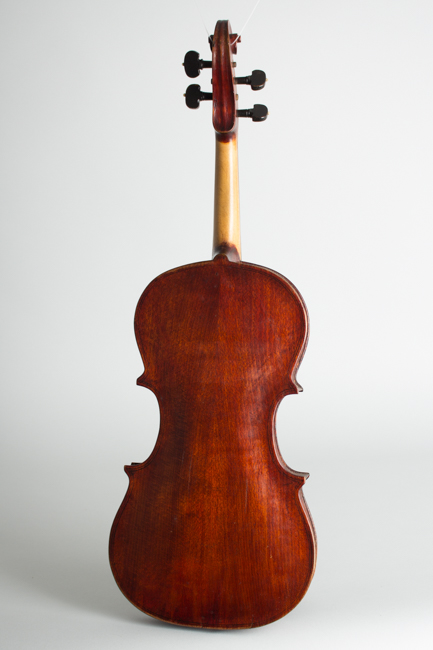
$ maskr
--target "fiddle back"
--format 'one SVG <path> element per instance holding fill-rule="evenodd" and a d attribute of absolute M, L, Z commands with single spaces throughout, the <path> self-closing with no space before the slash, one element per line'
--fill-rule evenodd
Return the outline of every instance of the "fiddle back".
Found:
<path fill-rule="evenodd" d="M 154 450 L 145 462 L 124 467 L 130 481 L 127 493 L 114 521 L 110 538 L 110 564 L 119 588 L 136 607 L 157 618 L 180 625 L 223 629 L 256 627 L 275 621 L 296 606 L 304 595 L 315 571 L 316 545 L 313 525 L 301 491 L 308 474 L 292 471 L 279 454 L 275 430 L 275 414 L 283 396 L 301 391 L 295 374 L 304 353 L 308 335 L 308 318 L 305 304 L 295 287 L 279 273 L 240 260 L 240 241 L 236 225 L 236 200 L 229 199 L 220 215 L 217 197 L 215 204 L 215 227 L 213 260 L 181 267 L 162 274 L 147 287 L 138 303 L 135 319 L 136 338 L 146 371 L 136 382 L 154 392 L 160 408 L 160 430 Z M 236 141 L 237 123 L 232 60 L 235 45 L 228 21 L 218 21 L 213 38 L 213 63 L 214 121 L 217 143 L 216 193 L 236 190 L 232 172 L 218 170 L 218 146 Z"/>

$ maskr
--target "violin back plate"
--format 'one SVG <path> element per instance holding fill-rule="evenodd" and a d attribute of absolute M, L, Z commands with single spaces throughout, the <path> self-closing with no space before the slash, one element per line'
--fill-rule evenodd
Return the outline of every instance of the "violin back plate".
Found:
<path fill-rule="evenodd" d="M 155 392 L 160 408 L 160 432 L 153 452 L 145 462 L 125 467 L 130 480 L 128 491 L 114 521 L 110 539 L 110 560 L 114 577 L 125 596 L 139 609 L 159 619 L 182 625 L 222 629 L 254 627 L 275 621 L 296 606 L 304 595 L 314 573 L 316 550 L 314 528 L 300 489 L 308 475 L 290 470 L 280 456 L 275 434 L 275 413 L 283 396 L 298 392 L 296 373 L 308 339 L 308 318 L 304 302 L 292 284 L 279 274 L 256 265 L 230 261 L 222 254 L 212 261 L 193 264 L 164 273 L 150 284 L 138 302 L 135 324 L 137 340 L 146 371 L 137 382 Z"/>

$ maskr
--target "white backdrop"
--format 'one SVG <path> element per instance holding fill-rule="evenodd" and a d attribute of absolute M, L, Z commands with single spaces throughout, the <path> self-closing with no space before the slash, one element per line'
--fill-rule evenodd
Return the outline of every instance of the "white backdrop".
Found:
<path fill-rule="evenodd" d="M 430 0 L 262 0 L 244 31 L 238 53 L 238 75 L 264 68 L 270 81 L 261 93 L 239 88 L 241 109 L 259 102 L 269 105 L 270 117 L 263 125 L 242 120 L 239 136 L 243 259 L 275 269 L 292 280 L 306 299 L 311 319 L 311 340 L 298 377 L 306 392 L 284 399 L 276 422 L 283 456 L 294 469 L 312 473 L 304 491 L 318 530 L 319 554 L 316 576 L 303 602 L 283 620 L 258 630 L 217 633 L 160 624 L 134 609 L 116 588 L 107 560 L 108 531 L 128 485 L 122 465 L 146 458 L 155 444 L 159 414 L 154 396 L 134 383 L 142 368 L 132 329 L 135 304 L 148 282 L 164 270 L 211 257 L 214 140 L 209 103 L 189 112 L 182 97 L 189 82 L 181 65 L 186 50 L 195 49 L 208 58 L 207 34 L 218 19 L 229 18 L 236 32 L 243 26 L 256 1 L 2 0 L 0 7 L 2 330 L 2 602 L 2 647 L 9 649 L 177 648 L 257 648 L 270 643 L 277 649 L 300 643 L 308 649 L 432 647 L 432 389 L 432 329 L 433 5 Z M 203 71 L 198 83 L 210 91 L 210 71 Z"/>

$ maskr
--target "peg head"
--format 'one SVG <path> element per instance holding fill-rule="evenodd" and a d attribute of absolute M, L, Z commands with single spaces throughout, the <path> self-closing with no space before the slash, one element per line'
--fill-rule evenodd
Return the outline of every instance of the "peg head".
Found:
<path fill-rule="evenodd" d="M 196 84 L 191 84 L 187 89 L 185 94 L 185 98 L 186 104 L 189 108 L 194 109 L 199 108 L 200 102 L 206 100 L 212 100 L 212 93 L 202 92 L 200 86 Z"/>
<path fill-rule="evenodd" d="M 266 120 L 268 114 L 268 110 L 266 106 L 259 104 L 255 104 L 252 109 L 242 109 L 237 111 L 237 117 L 247 117 L 252 118 L 252 122 L 260 122 Z"/>
<path fill-rule="evenodd" d="M 252 74 L 248 76 L 244 77 L 235 77 L 235 84 L 241 84 L 250 85 L 253 91 L 263 89 L 267 80 L 265 72 L 261 70 L 253 70 Z"/>
<path fill-rule="evenodd" d="M 198 77 L 200 73 L 203 68 L 212 68 L 212 61 L 205 61 L 201 59 L 199 53 L 195 51 L 189 51 L 185 54 L 183 65 L 186 73 L 188 77 L 193 78 Z"/>

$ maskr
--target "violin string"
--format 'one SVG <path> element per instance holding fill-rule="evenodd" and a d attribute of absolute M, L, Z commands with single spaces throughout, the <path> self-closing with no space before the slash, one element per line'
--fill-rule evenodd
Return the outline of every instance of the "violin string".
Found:
<path fill-rule="evenodd" d="M 257 1 L 253 9 L 247 19 L 245 23 L 239 33 L 236 39 L 233 44 L 235 44 L 239 39 L 244 30 L 254 13 L 261 0 L 257 0 Z"/>
<path fill-rule="evenodd" d="M 255 12 L 261 0 L 257 0 L 257 1 L 247 19 L 233 44 L 234 44 L 238 41 L 245 29 L 251 18 Z M 208 30 L 202 14 L 198 0 L 194 0 L 196 7 L 202 23 L 209 38 L 210 34 Z"/>
<path fill-rule="evenodd" d="M 210 35 L 209 32 L 207 28 L 202 14 L 200 8 L 198 1 L 199 0 L 195 0 L 196 7 L 200 17 L 202 23 L 204 27 L 209 39 Z"/>

